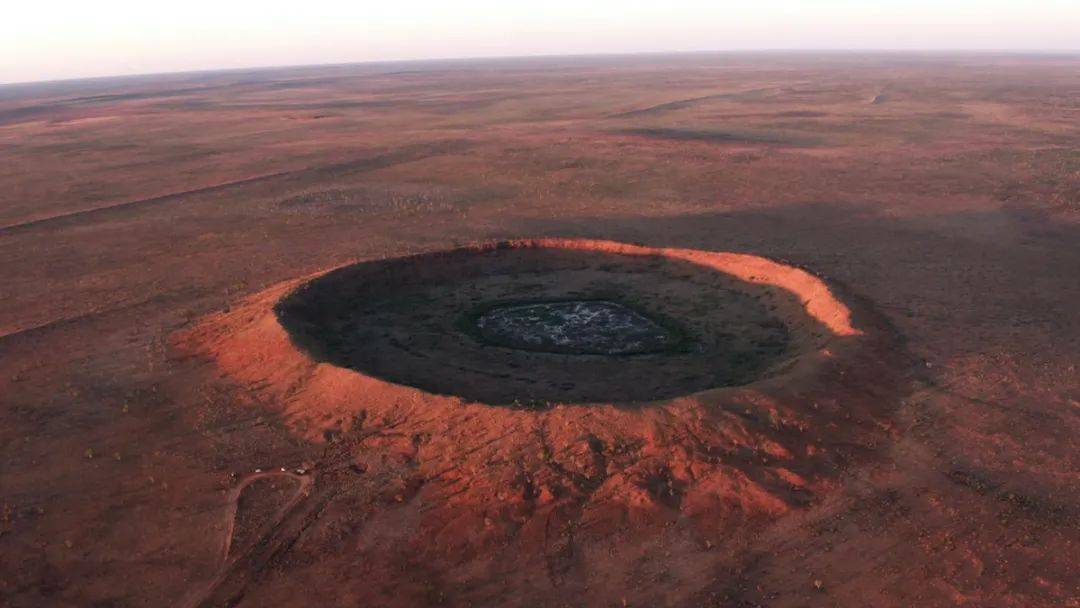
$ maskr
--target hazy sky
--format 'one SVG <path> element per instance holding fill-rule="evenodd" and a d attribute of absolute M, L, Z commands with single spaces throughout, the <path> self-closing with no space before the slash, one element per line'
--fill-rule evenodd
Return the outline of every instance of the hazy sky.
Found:
<path fill-rule="evenodd" d="M 0 82 L 10 82 L 167 71 L 403 59 L 522 55 L 754 49 L 907 49 L 1080 50 L 1080 0 L 742 0 L 737 2 L 549 0 L 543 2 L 454 0 L 436 1 L 402 0 L 334 2 L 319 0 L 261 1 L 209 0 L 86 0 L 74 1 L 14 0 L 3 9 L 0 24 Z"/>

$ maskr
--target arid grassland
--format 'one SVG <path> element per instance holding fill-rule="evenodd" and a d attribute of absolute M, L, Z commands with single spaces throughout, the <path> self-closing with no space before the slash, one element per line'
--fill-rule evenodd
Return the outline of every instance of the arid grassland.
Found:
<path fill-rule="evenodd" d="M 269 606 L 1078 607 L 1080 599 L 1080 56 L 881 54 L 693 54 L 391 63 L 118 78 L 0 86 L 0 607 Z M 657 333 L 613 359 L 594 349 L 515 349 L 515 336 L 479 340 L 460 324 L 500 305 L 551 302 L 599 302 Z M 534 239 L 500 267 L 445 259 L 514 239 Z"/>

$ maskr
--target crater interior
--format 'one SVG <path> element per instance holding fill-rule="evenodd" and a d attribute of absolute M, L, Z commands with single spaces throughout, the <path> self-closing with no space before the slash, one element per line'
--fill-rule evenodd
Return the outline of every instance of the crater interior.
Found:
<path fill-rule="evenodd" d="M 808 317 L 796 295 L 768 284 L 747 281 L 705 265 L 656 254 L 642 255 L 606 250 L 529 245 L 465 249 L 355 264 L 318 277 L 286 296 L 277 307 L 277 315 L 295 343 L 319 359 L 391 382 L 475 402 L 539 406 L 574 402 L 645 403 L 715 388 L 747 384 L 768 377 L 813 345 L 825 330 Z"/>

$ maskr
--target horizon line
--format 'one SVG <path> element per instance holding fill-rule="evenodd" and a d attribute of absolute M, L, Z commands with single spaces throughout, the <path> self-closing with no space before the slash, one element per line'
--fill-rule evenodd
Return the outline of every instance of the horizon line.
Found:
<path fill-rule="evenodd" d="M 251 66 L 142 72 L 124 72 L 106 75 L 15 81 L 0 81 L 0 88 L 24 86 L 84 82 L 117 79 L 266 71 L 289 69 L 304 69 L 418 63 L 545 59 L 574 59 L 661 56 L 680 56 L 722 54 L 742 55 L 771 53 L 812 55 L 817 54 L 854 54 L 941 55 L 1065 56 L 1080 56 L 1080 47 L 1073 49 L 1002 48 L 926 48 L 922 49 L 874 47 L 859 48 L 855 47 L 819 48 L 777 47 L 769 48 L 714 49 L 666 51 L 637 51 L 582 53 L 545 53 L 514 55 L 475 55 L 440 57 L 381 59 L 318 63 L 276 64 L 255 64 Z"/>

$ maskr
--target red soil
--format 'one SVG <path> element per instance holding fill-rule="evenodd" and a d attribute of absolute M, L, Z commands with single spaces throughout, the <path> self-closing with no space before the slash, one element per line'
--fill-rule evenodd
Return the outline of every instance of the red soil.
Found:
<path fill-rule="evenodd" d="M 813 322 L 829 329 L 815 344 L 801 344 L 797 360 L 783 373 L 747 386 L 710 390 L 633 409 L 613 404 L 562 404 L 544 412 L 498 407 L 427 393 L 318 361 L 294 344 L 274 313 L 274 305 L 303 281 L 291 281 L 269 288 L 224 313 L 213 315 L 177 339 L 184 350 L 210 357 L 235 384 L 252 389 L 259 403 L 278 410 L 289 428 L 310 442 L 329 441 L 325 455 L 310 467 L 315 490 L 290 516 L 301 520 L 329 498 L 352 507 L 321 514 L 307 544 L 292 548 L 291 576 L 322 577 L 342 549 L 321 538 L 335 529 L 376 521 L 380 542 L 364 575 L 342 592 L 366 605 L 413 605 L 432 592 L 411 570 L 418 567 L 443 582 L 458 602 L 528 606 L 555 600 L 605 606 L 630 596 L 638 602 L 692 598 L 701 591 L 700 572 L 730 560 L 736 548 L 771 522 L 834 491 L 848 466 L 874 458 L 892 438 L 892 414 L 908 389 L 909 364 L 876 312 L 843 304 L 823 281 L 801 270 L 749 255 L 642 247 L 602 241 L 544 239 L 500 244 L 495 247 L 554 248 L 682 259 L 749 282 L 786 290 L 803 309 L 777 311 L 788 323 Z M 239 574 L 217 585 L 206 605 L 240 594 L 258 603 L 281 597 L 276 583 L 254 587 Z M 641 557 L 662 549 L 666 582 L 659 584 L 640 574 Z M 295 541 L 279 530 L 269 532 L 274 546 Z M 417 256 L 408 262 L 423 266 L 434 254 Z"/>
<path fill-rule="evenodd" d="M 765 53 L 382 64 L 155 76 L 0 87 L 0 604 L 5 608 L 159 607 L 237 598 L 236 606 L 599 606 L 1080 608 L 1080 314 L 1080 154 L 1080 56 Z M 819 344 L 800 359 L 807 373 L 774 373 L 749 386 L 697 393 L 643 407 L 568 404 L 534 412 L 437 398 L 312 361 L 268 312 L 281 295 L 319 271 L 526 235 L 603 239 L 782 260 L 824 280 L 823 284 L 850 313 L 846 320 L 817 296 L 786 318 L 833 325 L 826 358 Z"/>

